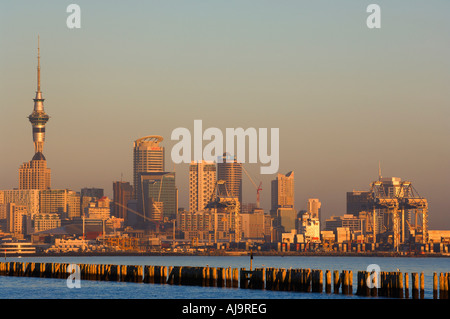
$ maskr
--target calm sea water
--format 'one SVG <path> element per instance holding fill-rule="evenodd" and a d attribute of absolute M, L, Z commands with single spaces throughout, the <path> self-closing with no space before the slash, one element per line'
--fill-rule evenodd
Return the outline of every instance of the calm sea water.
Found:
<path fill-rule="evenodd" d="M 230 288 L 183 286 L 152 284 L 96 281 L 81 280 L 81 288 L 68 288 L 65 279 L 60 279 L 0 276 L 0 299 L 170 299 L 299 299 L 348 298 L 353 299 L 362 297 L 329 294 L 289 292 L 284 292 Z M 432 299 L 432 284 L 433 272 L 450 272 L 450 258 L 358 257 L 327 257 L 329 256 L 307 257 L 254 256 L 253 267 L 298 268 L 306 268 L 327 270 L 352 270 L 354 275 L 354 292 L 356 288 L 356 275 L 358 270 L 366 270 L 369 265 L 376 264 L 380 266 L 381 271 L 394 271 L 398 269 L 402 272 L 424 272 L 425 284 L 425 299 Z M 135 265 L 186 266 L 205 266 L 216 267 L 249 268 L 250 261 L 248 256 L 133 256 L 127 257 L 105 256 L 103 257 L 36 257 L 6 258 L 6 261 L 70 263 L 78 264 L 85 263 L 102 264 Z"/>

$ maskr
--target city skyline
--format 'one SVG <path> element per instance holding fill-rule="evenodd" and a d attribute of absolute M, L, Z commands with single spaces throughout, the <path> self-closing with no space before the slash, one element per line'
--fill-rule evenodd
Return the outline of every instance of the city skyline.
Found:
<path fill-rule="evenodd" d="M 6 155 L 3 161 L 0 189 L 19 188 L 17 170 L 20 164 L 33 156 L 27 116 L 32 106 L 32 96 L 36 83 L 36 40 L 39 33 L 41 45 L 42 84 L 46 93 L 46 110 L 53 116 L 46 128 L 46 157 L 52 170 L 52 188 L 67 188 L 78 191 L 84 187 L 102 187 L 111 199 L 113 181 L 133 181 L 133 140 L 156 133 L 164 138 L 163 146 L 169 151 L 174 144 L 169 133 L 177 127 L 192 127 L 193 119 L 203 119 L 206 126 L 225 127 L 280 127 L 280 174 L 296 171 L 296 210 L 306 209 L 308 197 L 321 200 L 323 219 L 346 212 L 346 193 L 355 190 L 369 190 L 371 182 L 377 179 L 379 161 L 384 175 L 413 181 L 420 195 L 428 198 L 430 205 L 430 229 L 449 228 L 446 182 L 450 176 L 448 165 L 449 150 L 446 146 L 449 94 L 445 89 L 449 83 L 448 44 L 442 40 L 450 33 L 444 19 L 450 5 L 436 0 L 436 7 L 409 6 L 378 1 L 383 10 L 383 28 L 370 31 L 365 25 L 365 6 L 356 3 L 320 5 L 287 3 L 277 6 L 266 2 L 256 7 L 235 3 L 206 6 L 204 14 L 195 9 L 204 8 L 197 3 L 174 10 L 162 4 L 137 4 L 129 9 L 117 4 L 109 7 L 81 2 L 83 24 L 81 30 L 69 30 L 65 25 L 65 7 L 45 2 L 41 5 L 2 4 L 2 24 L 1 39 L 4 50 L 0 64 L 2 72 L 2 92 L 5 116 L 2 121 L 1 145 Z M 189 164 L 174 165 L 166 158 L 166 171 L 176 171 L 181 207 L 189 208 Z M 261 203 L 266 212 L 270 209 L 270 183 L 276 175 L 260 176 L 258 165 L 247 164 L 246 169 L 262 180 Z M 256 202 L 256 192 L 248 179 L 243 175 L 243 203 Z M 47 21 L 27 21 L 30 13 L 47 14 Z M 145 19 L 139 8 L 148 10 L 149 19 Z M 6 24 L 17 27 L 8 34 Z M 163 15 L 156 18 L 155 10 Z M 233 26 L 227 24 L 232 18 Z"/>

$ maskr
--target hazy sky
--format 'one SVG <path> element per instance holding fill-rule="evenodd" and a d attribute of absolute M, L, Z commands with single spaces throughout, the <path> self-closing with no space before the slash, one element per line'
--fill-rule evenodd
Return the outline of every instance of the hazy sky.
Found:
<path fill-rule="evenodd" d="M 450 55 L 449 0 L 433 1 L 334 1 L 241 1 L 84 1 L 2 1 L 0 5 L 0 89 L 1 99 L 0 142 L 1 150 L 0 189 L 18 188 L 18 167 L 33 157 L 32 131 L 27 117 L 31 112 L 36 88 L 37 36 L 41 39 L 42 88 L 46 111 L 51 117 L 46 127 L 45 155 L 52 170 L 52 188 L 102 187 L 112 197 L 112 181 L 119 180 L 132 181 L 132 149 L 134 140 L 147 135 L 163 135 L 166 149 L 166 170 L 176 170 L 181 207 L 188 207 L 188 165 L 172 165 L 170 152 L 175 142 L 169 139 L 174 128 L 183 127 L 193 130 L 194 119 L 202 119 L 204 128 L 280 128 L 280 174 L 295 170 L 296 209 L 305 209 L 307 199 L 312 197 L 321 199 L 323 218 L 346 213 L 346 191 L 369 190 L 371 182 L 377 178 L 379 160 L 385 177 L 395 176 L 412 182 L 419 194 L 428 198 L 430 204 L 429 225 L 431 229 L 450 229 L 449 205 L 450 189 L 449 145 Z M 257 181 L 263 181 L 262 202 L 264 208 L 270 209 L 270 182 L 276 175 L 258 175 L 260 164 L 246 164 L 247 169 Z M 366 6 L 375 2 L 381 6 L 381 29 L 368 29 Z M 66 7 L 75 2 L 81 7 L 81 29 L 68 29 Z M 256 191 L 244 175 L 244 202 L 256 202 Z"/>

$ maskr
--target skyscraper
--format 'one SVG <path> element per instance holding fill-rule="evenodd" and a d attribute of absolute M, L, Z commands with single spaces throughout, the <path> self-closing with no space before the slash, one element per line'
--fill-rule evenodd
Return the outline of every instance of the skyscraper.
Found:
<path fill-rule="evenodd" d="M 128 215 L 127 206 L 128 201 L 132 199 L 133 188 L 129 182 L 115 181 L 117 182 L 113 182 L 113 199 L 114 205 L 113 203 L 114 216 L 118 218 L 123 218 L 126 225 L 127 219 Z"/>
<path fill-rule="evenodd" d="M 296 229 L 297 213 L 294 207 L 294 172 L 290 171 L 286 175 L 278 174 L 276 179 L 271 181 L 271 214 L 274 218 L 274 229 L 276 240 L 281 240 L 282 233 L 289 232 L 294 229 Z"/>
<path fill-rule="evenodd" d="M 359 216 L 359 213 L 364 211 L 368 212 L 373 210 L 373 206 L 371 202 L 371 193 L 368 191 L 357 191 L 353 190 L 352 192 L 347 192 L 347 214 L 351 214 L 355 216 Z"/>
<path fill-rule="evenodd" d="M 295 199 L 294 196 L 294 172 L 292 171 L 285 175 L 281 174 L 278 174 L 276 179 L 271 181 L 271 205 L 272 211 L 276 211 L 279 208 L 294 208 Z"/>
<path fill-rule="evenodd" d="M 230 197 L 238 198 L 240 205 L 242 205 L 242 164 L 237 161 L 235 156 L 230 158 L 230 154 L 224 153 L 221 159 L 217 164 L 217 180 L 224 180 L 226 188 Z"/>
<path fill-rule="evenodd" d="M 45 113 L 43 104 L 44 100 L 42 96 L 40 76 L 40 52 L 39 39 L 38 41 L 38 55 L 37 78 L 37 88 L 36 95 L 34 99 L 34 109 L 28 118 L 32 126 L 33 138 L 35 154 L 30 162 L 24 163 L 19 167 L 19 189 L 49 189 L 51 184 L 50 175 L 50 170 L 47 166 L 46 160 L 43 154 L 43 150 L 45 138 L 45 126 L 49 119 L 49 116 Z"/>
<path fill-rule="evenodd" d="M 140 180 L 139 173 L 160 172 L 164 172 L 164 147 L 158 145 L 164 140 L 161 136 L 153 135 L 155 136 L 149 136 L 143 137 L 139 139 L 134 142 L 134 148 L 133 171 L 134 185 L 133 185 L 135 193 L 133 198 L 137 199 L 138 195 L 137 194 L 141 192 L 140 185 Z"/>
<path fill-rule="evenodd" d="M 191 212 L 194 212 L 203 210 L 210 200 L 213 194 L 215 186 L 216 180 L 216 165 L 212 162 L 200 161 L 202 162 L 196 162 L 192 161 L 190 165 L 189 170 L 189 208 Z"/>
<path fill-rule="evenodd" d="M 311 218 L 320 218 L 321 204 L 321 202 L 316 198 L 310 198 L 308 199 L 307 208 L 307 212 L 311 214 Z"/>
<path fill-rule="evenodd" d="M 175 174 L 174 172 L 155 172 L 153 173 L 139 173 L 142 192 L 138 194 L 137 207 L 138 205 L 138 211 L 142 213 L 146 218 L 144 221 L 143 218 L 138 218 L 138 224 L 152 220 L 160 222 L 166 217 L 170 219 L 175 219 L 178 209 L 178 191 L 176 187 Z"/>

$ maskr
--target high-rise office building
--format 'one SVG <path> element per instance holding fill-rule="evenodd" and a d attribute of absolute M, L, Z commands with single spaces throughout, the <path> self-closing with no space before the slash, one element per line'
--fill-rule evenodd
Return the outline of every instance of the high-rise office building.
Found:
<path fill-rule="evenodd" d="M 104 189 L 100 188 L 96 188 L 92 187 L 93 188 L 82 188 L 80 193 L 81 197 L 87 196 L 88 197 L 94 197 L 97 199 L 99 199 L 103 197 L 104 195 Z"/>
<path fill-rule="evenodd" d="M 190 163 L 189 172 L 189 208 L 191 212 L 199 211 L 203 210 L 208 203 L 210 201 L 214 191 L 216 182 L 216 165 L 212 162 L 200 161 L 202 162 L 194 162 L 194 161 Z"/>
<path fill-rule="evenodd" d="M 41 190 L 50 189 L 51 183 L 51 172 L 49 168 L 47 168 L 47 163 L 45 158 L 42 153 L 36 153 L 30 162 L 26 162 L 21 165 L 19 169 L 19 189 L 22 190 L 34 189 Z"/>
<path fill-rule="evenodd" d="M 315 218 L 320 219 L 321 203 L 318 198 L 310 198 L 309 200 L 308 198 L 307 208 L 307 212 L 311 214 L 311 218 Z"/>
<path fill-rule="evenodd" d="M 164 162 L 164 148 L 159 145 L 164 139 L 160 136 L 154 136 L 148 136 L 138 139 L 134 142 L 133 157 L 133 177 L 134 197 L 136 200 L 141 190 L 140 187 L 139 173 L 164 172 L 165 167 Z"/>
<path fill-rule="evenodd" d="M 276 179 L 271 181 L 271 203 L 272 211 L 276 211 L 279 208 L 294 208 L 295 201 L 294 194 L 294 172 L 292 171 L 285 175 L 281 174 L 278 174 Z"/>
<path fill-rule="evenodd" d="M 297 213 L 294 207 L 295 202 L 294 193 L 294 172 L 290 171 L 286 175 L 278 174 L 276 179 L 271 181 L 271 214 L 274 219 L 274 228 L 275 238 L 280 241 L 282 237 L 282 233 L 290 232 L 296 229 Z"/>
<path fill-rule="evenodd" d="M 13 203 L 19 205 L 23 205 L 27 207 L 27 215 L 31 217 L 35 215 L 40 213 L 40 190 L 22 190 L 14 189 L 12 190 L 0 190 L 0 201 L 6 204 Z"/>
<path fill-rule="evenodd" d="M 225 180 L 225 186 L 230 197 L 238 198 L 240 205 L 242 205 L 242 163 L 238 162 L 235 156 L 231 156 L 225 152 L 217 164 L 217 180 Z"/>
<path fill-rule="evenodd" d="M 175 218 L 178 210 L 178 191 L 176 186 L 175 173 L 173 172 L 155 172 L 151 173 L 139 173 L 140 178 L 139 180 L 141 192 L 138 194 L 137 205 L 138 211 L 146 217 L 145 220 L 141 217 L 136 219 L 141 226 L 143 222 L 147 222 L 150 220 L 158 221 L 159 222 L 164 220 L 164 218 L 173 219 Z"/>
<path fill-rule="evenodd" d="M 133 195 L 133 189 L 132 185 L 128 182 L 117 181 L 113 183 L 113 212 L 115 217 L 124 219 L 124 223 L 126 224 L 128 215 L 127 205 L 128 201 L 132 199 Z"/>
<path fill-rule="evenodd" d="M 38 55 L 37 78 L 37 88 L 36 95 L 34 99 L 34 107 L 33 111 L 28 118 L 32 126 L 33 138 L 35 154 L 30 162 L 24 163 L 19 167 L 19 189 L 49 189 L 51 184 L 50 175 L 51 173 L 49 168 L 47 168 L 47 163 L 43 154 L 43 150 L 45 138 L 45 126 L 49 119 L 49 116 L 45 113 L 43 104 L 44 100 L 42 96 L 40 76 L 40 48 L 38 43 Z"/>
<path fill-rule="evenodd" d="M 355 191 L 355 190 L 351 192 L 347 192 L 347 214 L 351 214 L 355 216 L 359 216 L 359 213 L 364 211 L 367 212 L 371 212 L 373 209 L 373 205 L 371 201 L 371 193 L 368 191 Z"/>
<path fill-rule="evenodd" d="M 60 217 L 73 219 L 80 216 L 80 194 L 74 191 L 66 189 L 53 189 L 49 190 L 44 190 L 40 192 L 40 213 L 43 214 L 58 213 Z"/>

